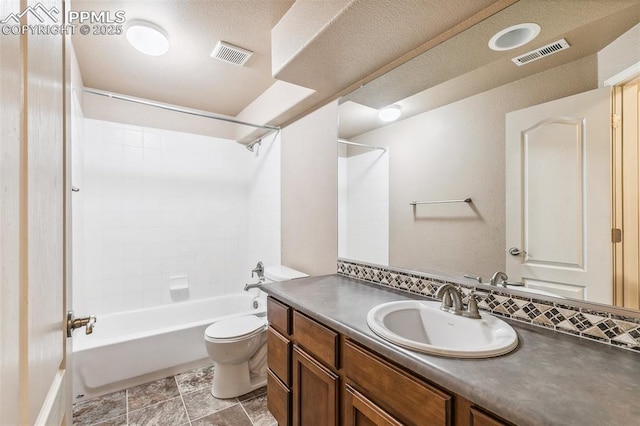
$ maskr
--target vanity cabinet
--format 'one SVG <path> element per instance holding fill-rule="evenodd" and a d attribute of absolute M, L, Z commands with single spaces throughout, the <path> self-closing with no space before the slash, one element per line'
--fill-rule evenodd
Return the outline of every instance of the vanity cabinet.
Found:
<path fill-rule="evenodd" d="M 291 308 L 269 297 L 267 301 L 267 313 L 269 324 L 267 332 L 267 357 L 268 361 L 267 382 L 267 407 L 280 426 L 287 426 L 291 424 L 291 404 L 292 400 L 291 383 L 291 365 L 292 343 L 290 339 L 291 329 Z"/>
<path fill-rule="evenodd" d="M 293 368 L 293 424 L 297 426 L 316 425 L 337 426 L 338 422 L 339 376 L 324 366 L 313 357 L 297 346 L 294 349 L 292 368 Z"/>
<path fill-rule="evenodd" d="M 267 337 L 268 367 L 267 398 L 267 406 L 280 425 L 312 425 L 335 426 L 339 424 L 340 377 L 338 373 L 339 367 L 339 347 L 341 335 L 270 297 L 267 302 L 267 311 L 269 322 Z"/>
<path fill-rule="evenodd" d="M 302 313 L 269 296 L 267 305 L 269 322 L 268 337 L 268 359 L 267 406 L 280 425 L 313 426 L 332 426 L 336 425 L 361 426 L 431 425 L 438 426 L 506 426 L 510 424 L 459 396 L 412 374 Z"/>
<path fill-rule="evenodd" d="M 376 403 L 379 409 L 403 424 L 451 425 L 451 418 L 452 396 L 399 369 L 366 350 L 347 340 L 345 344 L 344 358 L 346 379 L 348 384 Z"/>
<path fill-rule="evenodd" d="M 505 426 L 506 424 L 491 415 L 480 410 L 474 407 L 470 408 L 471 419 L 470 424 L 473 426 Z"/>
<path fill-rule="evenodd" d="M 355 390 L 350 386 L 346 384 L 344 395 L 344 424 L 350 426 L 362 426 L 366 425 L 385 426 L 400 426 L 402 424 L 383 409 L 360 393 Z"/>

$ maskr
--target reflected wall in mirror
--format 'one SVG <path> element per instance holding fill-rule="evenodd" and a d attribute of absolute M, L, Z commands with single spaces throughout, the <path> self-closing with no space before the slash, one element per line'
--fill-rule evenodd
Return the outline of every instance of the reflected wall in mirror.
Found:
<path fill-rule="evenodd" d="M 508 283 L 523 284 L 530 290 L 564 297 L 639 309 L 637 228 L 626 225 L 625 251 L 611 243 L 612 227 L 622 229 L 623 210 L 637 223 L 638 203 L 617 193 L 609 183 L 622 183 L 622 165 L 637 191 L 637 166 L 615 156 L 623 138 L 610 138 L 610 89 L 603 89 L 605 80 L 640 63 L 640 3 L 636 0 L 613 0 L 609 2 L 553 1 L 523 0 L 384 75 L 342 99 L 340 107 L 340 139 L 385 148 L 389 151 L 343 146 L 339 149 L 340 257 L 420 271 L 440 273 L 460 278 L 466 275 L 482 278 L 485 284 L 496 271 L 508 271 Z M 525 22 L 536 22 L 542 29 L 536 40 L 509 51 L 494 52 L 486 46 L 490 38 L 505 27 Z M 571 47 L 518 67 L 511 59 L 564 38 Z M 377 119 L 378 109 L 393 104 L 401 106 L 401 120 L 388 124 Z M 587 111 L 553 109 L 566 98 Z M 634 123 L 637 147 L 638 109 L 635 85 L 635 111 L 625 123 Z M 589 128 L 595 120 L 606 127 L 602 138 Z M 602 107 L 596 118 L 586 118 L 594 101 Z M 409 203 L 468 199 L 473 202 L 421 204 Z M 384 220 L 389 220 L 387 253 L 380 246 L 385 240 Z M 618 104 L 630 103 L 632 88 L 613 90 L 629 95 Z M 388 200 L 388 218 L 381 212 Z M 534 113 L 533 121 L 518 121 Z M 381 170 L 388 164 L 388 181 Z"/>

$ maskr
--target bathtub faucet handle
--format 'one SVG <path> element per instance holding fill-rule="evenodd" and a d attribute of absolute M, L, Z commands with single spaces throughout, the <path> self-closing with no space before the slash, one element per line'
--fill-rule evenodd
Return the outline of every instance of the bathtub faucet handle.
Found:
<path fill-rule="evenodd" d="M 94 326 L 97 321 L 96 317 L 92 315 L 92 316 L 81 318 L 75 318 L 73 311 L 67 311 L 67 337 L 72 337 L 72 333 L 74 329 L 86 326 L 85 332 L 87 335 L 92 334 Z"/>
<path fill-rule="evenodd" d="M 262 282 L 264 278 L 264 265 L 262 261 L 259 261 L 256 266 L 251 272 L 251 277 L 253 278 L 255 273 L 258 277 Z"/>

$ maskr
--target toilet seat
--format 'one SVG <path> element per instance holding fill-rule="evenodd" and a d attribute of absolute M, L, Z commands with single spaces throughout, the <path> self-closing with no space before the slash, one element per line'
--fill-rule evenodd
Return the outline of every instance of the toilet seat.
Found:
<path fill-rule="evenodd" d="M 219 321 L 207 327 L 205 331 L 205 340 L 211 342 L 233 342 L 250 338 L 264 331 L 266 327 L 266 319 L 258 317 L 254 315 L 248 315 L 237 317 Z"/>

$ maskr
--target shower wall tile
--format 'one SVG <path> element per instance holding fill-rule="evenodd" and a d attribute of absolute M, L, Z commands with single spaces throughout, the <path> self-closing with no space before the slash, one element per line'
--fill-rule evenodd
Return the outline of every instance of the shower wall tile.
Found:
<path fill-rule="evenodd" d="M 185 294 L 177 296 L 169 291 L 169 277 L 176 275 L 188 275 L 190 284 L 186 298 L 210 297 L 240 291 L 245 283 L 251 281 L 250 271 L 260 259 L 268 265 L 280 263 L 280 167 L 279 136 L 264 138 L 258 157 L 233 141 L 203 136 L 80 118 L 74 121 L 74 185 L 81 186 L 81 192 L 74 194 L 74 308 L 96 314 L 148 307 L 184 300 Z"/>

